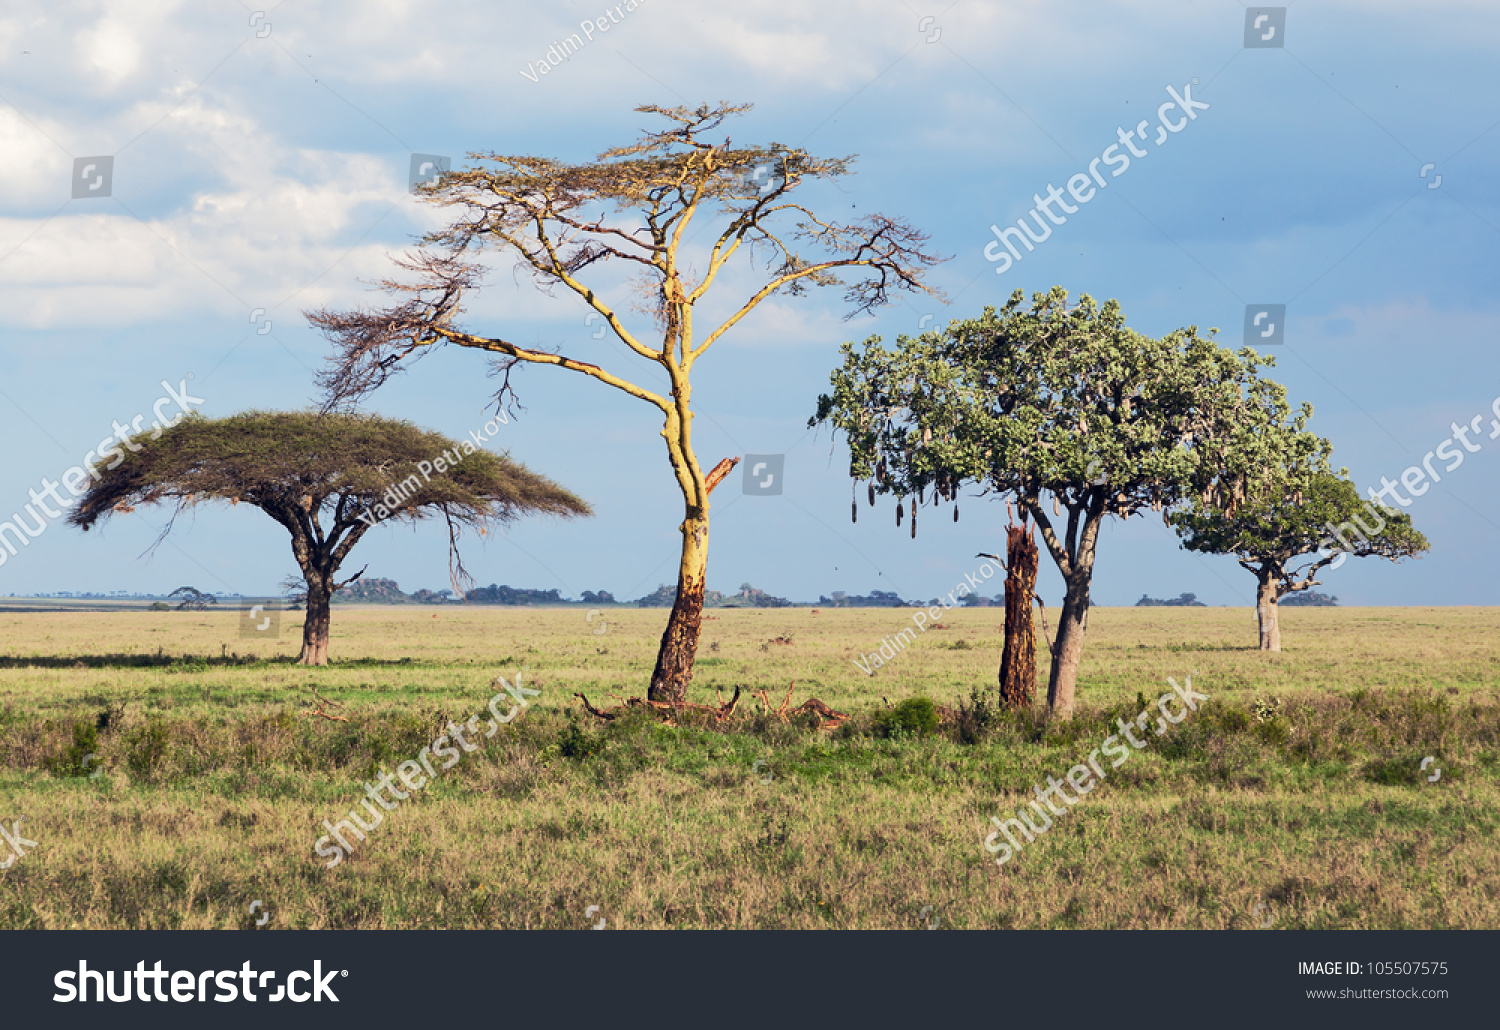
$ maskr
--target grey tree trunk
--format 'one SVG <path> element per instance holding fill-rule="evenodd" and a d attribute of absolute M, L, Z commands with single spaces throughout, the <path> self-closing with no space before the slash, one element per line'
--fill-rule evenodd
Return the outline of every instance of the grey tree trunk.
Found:
<path fill-rule="evenodd" d="M 1259 631 L 1259 650 L 1281 652 L 1281 637 L 1279 627 L 1278 585 L 1274 578 L 1267 574 L 1262 574 L 1258 577 L 1257 594 L 1257 616 Z"/>

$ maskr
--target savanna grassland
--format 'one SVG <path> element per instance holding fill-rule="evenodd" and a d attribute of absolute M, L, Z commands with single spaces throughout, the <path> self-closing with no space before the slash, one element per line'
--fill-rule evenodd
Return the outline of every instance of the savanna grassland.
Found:
<path fill-rule="evenodd" d="M 234 612 L 0 613 L 0 818 L 38 845 L 0 874 L 0 928 L 205 928 L 253 926 L 249 902 L 263 900 L 272 928 L 585 928 L 598 917 L 610 927 L 863 928 L 1378 928 L 1500 928 L 1500 609 L 1285 609 L 1285 652 L 1260 654 L 1248 609 L 1094 609 L 1080 679 L 1080 716 L 1065 726 L 988 707 L 1001 641 L 1001 609 L 959 609 L 870 678 L 851 663 L 908 624 L 903 610 L 716 610 L 705 624 L 692 698 L 706 702 L 736 686 L 822 700 L 852 718 L 831 732 L 779 721 L 746 696 L 732 726 L 666 725 L 641 712 L 605 724 L 579 710 L 575 690 L 602 706 L 645 691 L 666 611 L 482 608 L 411 606 L 334 609 L 331 667 L 295 667 L 301 614 L 284 612 L 275 655 L 247 656 Z M 983 847 L 991 816 L 1010 816 L 1050 774 L 1058 777 L 1186 676 L 1212 699 L 1128 761 L 1002 868 Z M 366 795 L 361 784 L 429 746 L 449 722 L 484 713 L 499 676 L 542 691 L 522 714 L 393 812 L 335 869 L 314 853 L 314 842 Z M 936 731 L 894 718 L 892 706 L 919 694 L 941 706 Z M 315 690 L 344 721 L 315 717 Z"/>

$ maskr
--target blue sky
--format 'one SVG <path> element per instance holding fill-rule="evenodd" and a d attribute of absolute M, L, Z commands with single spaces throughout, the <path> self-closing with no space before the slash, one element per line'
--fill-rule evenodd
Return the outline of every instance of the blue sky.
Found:
<path fill-rule="evenodd" d="M 1487 438 L 1500 380 L 1494 329 L 1500 232 L 1499 7 L 1484 3 L 1292 3 L 1280 25 L 1285 46 L 1245 48 L 1247 8 L 1230 2 L 753 5 L 739 10 L 645 0 L 535 83 L 527 74 L 554 43 L 607 14 L 602 3 L 285 3 L 268 9 L 231 3 L 17 3 L 0 16 L 0 423 L 9 444 L 0 473 L 0 519 L 23 507 L 44 476 L 55 480 L 103 438 L 186 378 L 207 415 L 307 405 L 327 347 L 301 310 L 378 301 L 365 285 L 440 217 L 407 193 L 409 155 L 495 150 L 583 161 L 652 125 L 635 105 L 751 101 L 756 109 L 728 126 L 737 143 L 780 141 L 826 156 L 858 155 L 854 176 L 801 191 L 815 210 L 843 218 L 875 211 L 914 223 L 949 260 L 931 275 L 952 306 L 913 297 L 846 324 L 838 290 L 770 301 L 711 349 L 695 371 L 698 452 L 706 467 L 729 454 L 785 453 L 785 493 L 744 497 L 738 473 L 715 492 L 709 587 L 733 591 L 743 580 L 792 599 L 887 588 L 921 599 L 949 591 L 1003 542 L 1004 504 L 964 497 L 958 525 L 928 508 L 915 541 L 896 527 L 888 500 L 851 526 L 845 449 L 805 425 L 844 341 L 913 332 L 1053 284 L 1121 302 L 1131 326 L 1153 335 L 1196 324 L 1238 347 L 1247 304 L 1287 304 L 1284 345 L 1269 347 L 1282 380 L 1362 488 L 1395 478 L 1478 414 L 1480 448 L 1408 508 L 1433 551 L 1401 565 L 1364 559 L 1325 574 L 1323 588 L 1348 604 L 1495 604 L 1500 441 Z M 478 582 L 639 596 L 674 578 L 680 511 L 653 407 L 559 369 L 525 367 L 515 377 L 524 407 L 492 444 L 588 498 L 597 516 L 572 523 L 533 519 L 465 545 Z M 285 534 L 257 510 L 207 505 L 184 517 L 153 557 L 142 558 L 168 513 L 143 509 L 85 535 L 56 522 L 0 568 L 0 593 L 76 590 L 270 592 L 294 568 Z M 1110 523 L 1101 542 L 1093 597 L 1106 606 L 1191 591 L 1209 604 L 1251 604 L 1253 579 L 1230 559 L 1186 554 L 1156 516 Z M 985 257 L 991 225 L 1013 223 L 1144 117 L 1153 127 L 1169 86 L 1210 106 L 1118 177 L 1001 276 Z M 497 253 L 487 288 L 468 306 L 474 331 L 556 349 L 654 385 L 662 373 L 592 333 L 578 299 L 539 293 Z M 488 420 L 495 384 L 481 355 L 449 348 L 371 397 L 368 408 L 462 437 Z M 354 558 L 407 589 L 446 587 L 445 533 L 431 526 L 371 531 Z M 72 197 L 76 158 L 113 157 L 109 196 Z M 755 272 L 743 266 L 716 288 L 718 312 L 747 296 Z M 1060 581 L 1043 558 L 1042 594 L 1060 601 Z"/>

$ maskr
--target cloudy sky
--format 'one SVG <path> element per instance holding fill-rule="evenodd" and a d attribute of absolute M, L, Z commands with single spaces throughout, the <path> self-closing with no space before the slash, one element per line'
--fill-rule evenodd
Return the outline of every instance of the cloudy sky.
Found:
<path fill-rule="evenodd" d="M 733 591 L 743 580 L 792 599 L 887 588 L 920 599 L 947 592 L 1003 541 L 1004 504 L 967 498 L 959 525 L 929 515 L 915 541 L 896 529 L 889 501 L 850 525 L 846 451 L 805 424 L 846 340 L 911 333 L 1051 285 L 1120 301 L 1131 326 L 1154 335 L 1195 324 L 1239 346 L 1249 305 L 1286 304 L 1275 370 L 1362 488 L 1395 478 L 1479 415 L 1478 448 L 1408 508 L 1433 550 L 1417 562 L 1347 561 L 1322 587 L 1348 604 L 1497 604 L 1493 542 L 1500 517 L 1500 439 L 1488 439 L 1500 380 L 1495 328 L 1500 166 L 1500 7 L 1488 2 L 1311 2 L 1261 11 L 1227 1 L 862 3 L 711 5 L 647 0 L 598 29 L 602 3 L 384 2 L 84 2 L 18 0 L 0 14 L 0 369 L 0 520 L 111 434 L 185 381 L 207 415 L 308 405 L 327 346 L 301 312 L 377 301 L 367 285 L 440 216 L 408 192 L 411 156 L 497 151 L 584 161 L 654 125 L 635 105 L 749 101 L 755 109 L 728 127 L 737 144 L 778 141 L 826 156 L 858 155 L 851 177 L 804 191 L 807 203 L 835 218 L 881 212 L 921 227 L 947 261 L 931 277 L 952 304 L 910 298 L 848 323 L 838 290 L 770 301 L 717 344 L 696 369 L 697 447 L 705 467 L 730 454 L 786 454 L 784 494 L 745 497 L 738 474 L 716 491 L 709 587 Z M 466 559 L 479 582 L 639 596 L 673 579 L 681 513 L 653 408 L 558 368 L 527 367 L 515 376 L 524 408 L 491 442 L 590 500 L 597 517 L 570 523 L 535 520 L 467 544 Z M 166 513 L 143 509 L 86 535 L 56 523 L 0 568 L 0 593 L 105 590 L 269 593 L 294 566 L 285 534 L 259 511 L 205 505 L 145 558 Z M 1156 517 L 1111 523 L 1102 541 L 1093 596 L 1106 606 L 1192 591 L 1209 604 L 1251 604 L 1253 580 L 1230 559 L 1188 555 Z M 540 293 L 497 252 L 486 289 L 468 306 L 474 331 L 566 352 L 655 385 L 662 373 L 593 333 L 580 300 Z M 495 386 L 482 355 L 449 348 L 371 397 L 367 407 L 463 438 L 489 419 Z M 1013 223 L 1145 118 L 1145 153 L 1002 275 L 985 255 L 992 224 Z M 432 526 L 372 531 L 354 555 L 407 590 L 447 586 L 444 532 Z M 1207 106 L 1171 134 L 1156 129 L 1169 88 Z M 576 33 L 593 37 L 545 76 L 535 72 L 553 43 Z M 717 287 L 723 309 L 753 287 L 755 270 L 743 266 Z M 1044 556 L 1043 596 L 1060 600 L 1060 583 Z"/>

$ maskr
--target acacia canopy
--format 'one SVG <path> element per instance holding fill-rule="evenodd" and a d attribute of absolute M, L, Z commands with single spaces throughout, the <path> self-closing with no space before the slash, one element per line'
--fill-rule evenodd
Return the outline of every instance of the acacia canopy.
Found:
<path fill-rule="evenodd" d="M 67 519 L 85 531 L 113 513 L 126 513 L 143 504 L 176 503 L 163 539 L 180 512 L 210 500 L 252 504 L 265 512 L 291 534 L 293 554 L 308 586 L 302 662 L 310 664 L 326 663 L 328 602 L 338 587 L 333 577 L 362 535 L 384 520 L 412 522 L 441 516 L 447 523 L 454 580 L 468 580 L 456 551 L 460 529 L 512 521 L 524 514 L 588 515 L 591 508 L 570 492 L 510 459 L 401 421 L 368 414 L 252 411 L 214 421 L 194 413 L 153 440 L 134 445 L 117 468 L 103 471 Z"/>
<path fill-rule="evenodd" d="M 1329 448 L 1323 440 L 1314 460 L 1280 466 L 1289 475 L 1265 480 L 1234 508 L 1200 499 L 1169 517 L 1186 550 L 1235 556 L 1241 566 L 1256 575 L 1260 649 L 1270 651 L 1282 650 L 1277 607 L 1282 596 L 1322 584 L 1315 576 L 1326 566 L 1341 564 L 1345 552 L 1360 557 L 1382 557 L 1394 561 L 1428 550 L 1428 542 L 1406 513 L 1361 500 L 1345 469 L 1335 473 L 1321 463 Z M 1307 562 L 1293 569 L 1300 558 Z M 1343 538 L 1335 543 L 1334 531 Z"/>

